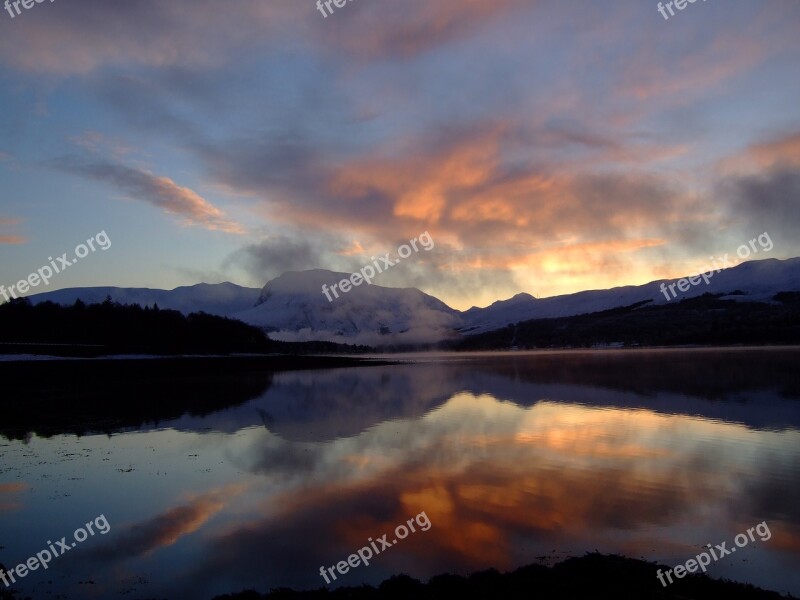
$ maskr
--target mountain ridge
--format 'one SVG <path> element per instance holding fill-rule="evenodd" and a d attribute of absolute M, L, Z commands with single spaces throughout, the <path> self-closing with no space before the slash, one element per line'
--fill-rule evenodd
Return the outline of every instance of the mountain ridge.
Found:
<path fill-rule="evenodd" d="M 603 290 L 589 290 L 538 299 L 525 291 L 483 307 L 472 307 L 464 311 L 454 309 L 435 297 L 415 288 L 397 288 L 362 284 L 330 301 L 322 292 L 322 284 L 330 285 L 352 275 L 320 269 L 287 272 L 270 280 L 261 288 L 248 288 L 228 282 L 217 284 L 202 283 L 168 290 L 114 287 L 70 288 L 28 296 L 33 304 L 49 300 L 61 304 L 73 304 L 78 298 L 86 303 L 102 302 L 107 297 L 118 303 L 157 304 L 162 308 L 178 310 L 186 314 L 200 311 L 236 319 L 261 327 L 278 341 L 330 341 L 381 346 L 430 343 L 497 330 L 508 325 L 534 319 L 569 317 L 647 302 L 653 305 L 673 303 L 711 293 L 730 299 L 770 303 L 777 292 L 800 291 L 800 258 L 770 259 L 750 261 L 713 273 L 707 285 L 703 280 L 681 292 L 676 286 L 683 278 L 658 280 L 639 285 L 620 286 Z M 670 284 L 675 292 L 674 299 L 669 292 Z"/>

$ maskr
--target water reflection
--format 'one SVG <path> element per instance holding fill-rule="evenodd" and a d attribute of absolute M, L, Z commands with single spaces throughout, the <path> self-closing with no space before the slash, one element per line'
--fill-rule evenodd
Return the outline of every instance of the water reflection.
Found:
<path fill-rule="evenodd" d="M 800 472 L 800 436 L 797 431 L 755 432 L 743 426 L 636 410 L 611 410 L 543 401 L 530 408 L 466 393 L 453 396 L 445 405 L 421 419 L 386 422 L 358 436 L 301 448 L 273 436 L 262 436 L 235 458 L 243 467 L 266 478 L 274 492 L 264 507 L 270 517 L 226 532 L 204 568 L 245 573 L 256 566 L 247 556 L 263 558 L 294 585 L 307 584 L 314 565 L 344 555 L 423 509 L 435 525 L 423 538 L 410 540 L 386 564 L 386 573 L 401 570 L 428 575 L 447 570 L 464 571 L 490 565 L 507 569 L 553 551 L 581 553 L 595 548 L 638 556 L 689 556 L 693 547 L 726 539 L 764 519 L 771 521 L 776 543 L 752 553 L 751 561 L 797 544 L 800 514 L 795 483 Z M 738 565 L 732 562 L 726 576 L 738 574 Z"/>
<path fill-rule="evenodd" d="M 107 514 L 112 533 L 54 566 L 63 577 L 48 584 L 34 572 L 24 582 L 39 591 L 59 589 L 87 598 L 130 588 L 153 595 L 203 597 L 250 587 L 320 587 L 319 566 L 331 565 L 424 510 L 433 524 L 430 530 L 409 536 L 365 567 L 358 568 L 336 581 L 349 585 L 377 581 L 401 571 L 422 579 L 443 571 L 463 572 L 490 567 L 509 569 L 545 556 L 547 560 L 597 549 L 676 564 L 696 555 L 702 545 L 725 541 L 765 520 L 774 535 L 712 565 L 711 574 L 798 594 L 800 582 L 795 566 L 800 555 L 800 408 L 796 370 L 798 351 L 757 351 L 523 355 L 428 361 L 417 364 L 273 374 L 265 391 L 252 400 L 203 417 L 184 416 L 167 422 L 169 429 L 77 439 L 71 436 L 6 445 L 0 477 L 0 535 L 24 531 L 50 537 L 82 523 L 70 513 Z M 30 555 L 25 546 L 5 543 L 0 558 L 9 567 Z M 81 459 L 63 463 L 67 449 L 83 446 Z M 90 589 L 75 583 L 90 575 L 96 583 Z M 129 463 L 133 473 L 111 471 Z M 59 500 L 61 492 L 80 496 Z"/>

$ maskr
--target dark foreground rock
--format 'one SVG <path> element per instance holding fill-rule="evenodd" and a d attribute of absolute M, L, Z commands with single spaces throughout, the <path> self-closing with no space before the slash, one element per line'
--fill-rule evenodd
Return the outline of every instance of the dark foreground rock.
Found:
<path fill-rule="evenodd" d="M 435 576 L 426 584 L 404 575 L 395 576 L 385 581 L 377 588 L 368 586 L 302 591 L 278 589 L 264 595 L 253 591 L 217 596 L 214 600 L 442 600 L 496 600 L 657 600 L 664 599 L 687 600 L 759 600 L 792 598 L 752 586 L 723 580 L 715 580 L 703 575 L 689 575 L 664 588 L 655 576 L 658 569 L 666 570 L 670 567 L 614 555 L 593 553 L 579 558 L 571 558 L 552 567 L 530 565 L 506 574 L 491 570 L 476 573 L 467 577 L 446 574 Z"/>

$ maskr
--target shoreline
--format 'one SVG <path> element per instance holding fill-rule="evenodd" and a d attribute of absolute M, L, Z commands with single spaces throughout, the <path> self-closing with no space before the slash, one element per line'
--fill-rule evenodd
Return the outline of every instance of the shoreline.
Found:
<path fill-rule="evenodd" d="M 211 600 L 362 600 L 395 600 L 401 598 L 420 600 L 438 600 L 442 598 L 457 598 L 465 600 L 492 598 L 519 600 L 538 598 L 545 600 L 616 600 L 652 598 L 682 600 L 689 598 L 734 598 L 738 600 L 781 600 L 794 598 L 794 596 L 757 587 L 752 584 L 714 578 L 702 573 L 689 574 L 664 587 L 657 578 L 657 570 L 670 568 L 660 563 L 611 554 L 602 554 L 595 551 L 580 557 L 571 557 L 547 567 L 543 562 L 532 563 L 503 573 L 493 568 L 475 572 L 467 576 L 444 573 L 433 576 L 425 583 L 404 574 L 391 576 L 378 585 L 356 585 L 299 590 L 277 588 L 262 594 L 253 589 L 216 596 Z"/>

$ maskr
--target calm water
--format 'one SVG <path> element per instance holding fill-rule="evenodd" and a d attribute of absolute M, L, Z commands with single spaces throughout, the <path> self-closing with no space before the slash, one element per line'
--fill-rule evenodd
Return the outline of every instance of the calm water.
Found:
<path fill-rule="evenodd" d="M 696 555 L 704 544 L 727 542 L 765 520 L 772 535 L 766 542 L 759 539 L 709 567 L 708 573 L 800 596 L 800 350 L 729 350 L 717 351 L 611 352 L 418 357 L 404 365 L 254 374 L 246 387 L 235 381 L 213 388 L 224 406 L 227 387 L 237 390 L 226 409 L 96 434 L 76 435 L 74 424 L 50 424 L 47 437 L 0 427 L 0 561 L 9 569 L 66 535 L 102 514 L 111 526 L 21 580 L 18 588 L 36 598 L 65 593 L 70 598 L 147 597 L 202 598 L 252 587 L 263 591 L 280 586 L 314 588 L 326 585 L 319 573 L 386 533 L 391 542 L 396 526 L 424 511 L 432 525 L 427 531 L 416 531 L 332 584 L 376 583 L 399 571 L 423 579 L 444 571 L 466 573 L 491 567 L 505 570 L 534 562 L 550 563 L 594 549 L 676 565 Z M 181 386 L 145 385 L 151 404 L 161 401 L 159 394 L 183 394 Z"/>

